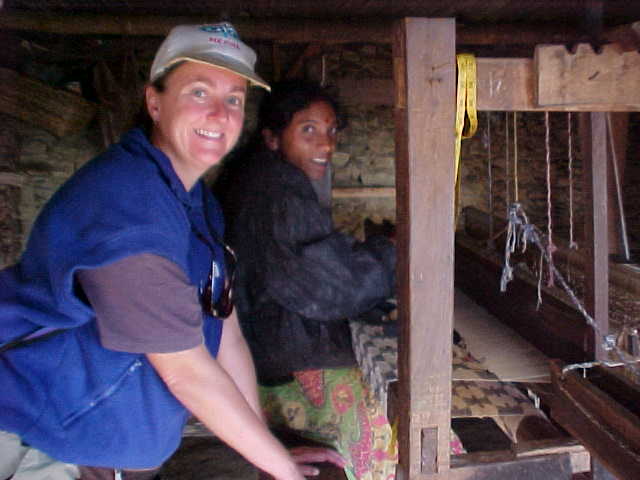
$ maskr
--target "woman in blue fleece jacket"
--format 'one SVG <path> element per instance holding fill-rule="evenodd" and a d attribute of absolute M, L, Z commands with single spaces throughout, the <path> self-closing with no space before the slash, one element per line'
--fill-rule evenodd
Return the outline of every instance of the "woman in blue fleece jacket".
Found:
<path fill-rule="evenodd" d="M 16 474 L 29 452 L 40 451 L 56 460 L 39 478 L 150 478 L 179 445 L 185 420 L 192 414 L 243 456 L 276 479 L 299 480 L 314 470 L 295 462 L 309 460 L 342 462 L 333 452 L 322 450 L 290 454 L 268 431 L 259 406 L 253 362 L 229 302 L 231 253 L 222 241 L 223 227 L 219 205 L 202 183 L 201 176 L 233 148 L 242 130 L 247 83 L 269 88 L 254 72 L 255 53 L 241 41 L 230 24 L 175 27 L 156 53 L 145 95 L 147 111 L 153 124 L 148 134 L 137 128 L 102 155 L 85 165 L 53 196 L 36 221 L 21 262 L 0 272 L 0 376 L 0 480 Z"/>

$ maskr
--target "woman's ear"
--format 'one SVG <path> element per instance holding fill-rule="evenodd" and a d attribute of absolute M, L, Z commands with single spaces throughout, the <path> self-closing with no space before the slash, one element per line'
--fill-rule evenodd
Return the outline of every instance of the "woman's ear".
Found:
<path fill-rule="evenodd" d="M 155 124 L 158 121 L 160 113 L 160 108 L 159 93 L 156 88 L 148 84 L 145 88 L 145 92 L 146 108 L 150 117 Z"/>
<path fill-rule="evenodd" d="M 270 129 L 263 129 L 262 134 L 264 142 L 269 149 L 276 152 L 279 148 L 279 140 L 278 136 L 273 133 Z"/>

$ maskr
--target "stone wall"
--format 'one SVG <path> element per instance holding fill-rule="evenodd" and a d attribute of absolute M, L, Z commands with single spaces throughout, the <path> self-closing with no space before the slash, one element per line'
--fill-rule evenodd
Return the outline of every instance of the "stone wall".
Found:
<path fill-rule="evenodd" d="M 16 261 L 30 232 L 31 226 L 41 208 L 62 183 L 76 170 L 88 160 L 97 154 L 101 149 L 97 131 L 93 128 L 79 134 L 62 138 L 58 138 L 47 132 L 6 116 L 0 116 L 1 130 L 13 132 L 13 140 L 16 146 L 12 154 L 12 172 L 19 180 L 20 186 L 9 187 L 0 185 L 0 225 L 2 236 L 0 266 L 5 266 Z"/>

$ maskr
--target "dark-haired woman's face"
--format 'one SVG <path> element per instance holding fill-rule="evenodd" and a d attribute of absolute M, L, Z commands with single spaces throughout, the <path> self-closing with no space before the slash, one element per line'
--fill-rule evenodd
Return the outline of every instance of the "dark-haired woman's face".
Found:
<path fill-rule="evenodd" d="M 311 104 L 305 109 L 296 112 L 288 126 L 276 138 L 267 131 L 266 138 L 268 146 L 273 150 L 280 150 L 286 160 L 299 168 L 311 179 L 319 179 L 323 177 L 336 146 L 337 136 L 337 121 L 335 112 L 329 104 L 323 101 L 318 101 Z"/>

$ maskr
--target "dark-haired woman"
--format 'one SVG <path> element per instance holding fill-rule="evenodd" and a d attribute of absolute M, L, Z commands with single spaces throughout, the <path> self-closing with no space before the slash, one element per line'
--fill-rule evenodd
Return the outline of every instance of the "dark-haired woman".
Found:
<path fill-rule="evenodd" d="M 228 166 L 219 183 L 229 225 L 228 237 L 239 257 L 236 287 L 236 298 L 242 327 L 256 362 L 262 404 L 271 424 L 289 427 L 314 439 L 331 443 L 349 462 L 346 472 L 351 479 L 388 479 L 394 475 L 396 455 L 390 427 L 384 412 L 364 384 L 354 358 L 347 320 L 370 310 L 393 294 L 395 251 L 393 244 L 381 235 L 360 243 L 334 229 L 331 216 L 329 167 L 342 121 L 337 104 L 323 88 L 306 82 L 289 82 L 276 86 L 260 105 L 258 132 L 260 136 L 249 155 L 242 154 Z"/>

